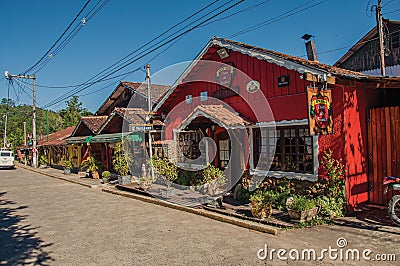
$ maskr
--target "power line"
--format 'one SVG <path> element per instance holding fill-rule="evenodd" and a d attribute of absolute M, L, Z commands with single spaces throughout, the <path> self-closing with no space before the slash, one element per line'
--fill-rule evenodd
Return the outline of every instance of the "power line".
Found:
<path fill-rule="evenodd" d="M 233 38 L 240 35 L 253 31 L 260 28 L 271 24 L 277 22 L 286 18 L 294 15 L 312 8 L 321 4 L 327 0 L 321 1 L 311 6 L 303 7 L 313 2 L 316 0 L 311 0 L 313 1 L 308 1 L 307 3 L 300 5 L 295 8 L 281 14 L 271 19 L 266 20 L 252 26 L 244 29 L 228 36 L 228 38 Z M 297 11 L 296 10 L 300 8 L 303 8 Z"/>
<path fill-rule="evenodd" d="M 271 0 L 266 0 L 254 5 L 248 7 L 240 10 L 224 17 L 217 19 L 216 19 L 205 24 L 200 27 L 204 27 L 210 24 L 224 20 L 241 13 L 247 12 L 260 6 L 268 2 L 273 1 Z"/>
<path fill-rule="evenodd" d="M 390 14 L 393 13 L 400 11 L 400 9 L 398 9 L 393 11 L 387 12 L 385 12 L 384 15 Z"/>
<path fill-rule="evenodd" d="M 100 72 L 91 78 L 86 81 L 82 86 L 91 85 L 87 83 L 93 83 L 91 81 L 105 73 L 122 62 L 124 63 L 128 61 L 127 57 L 128 58 L 148 45 L 162 36 L 166 34 L 173 29 L 187 21 L 198 14 L 205 10 L 219 1 L 220 0 L 216 0 L 206 6 L 193 14 L 182 21 L 174 25 L 167 30 L 135 50 L 115 63 Z M 71 91 L 66 93 L 59 97 L 54 100 L 56 100 L 60 99 L 70 94 L 76 93 L 72 89 Z M 78 90 L 78 87 L 82 87 L 80 86 L 79 86 L 74 90 Z M 189 24 L 189 25 L 193 23 L 193 22 Z M 98 82 L 100 81 L 96 81 L 96 83 Z M 178 32 L 177 30 L 175 33 Z M 230 0 L 231 3 L 232 0 Z"/>
<path fill-rule="evenodd" d="M 23 72 L 23 74 L 25 74 L 27 73 L 39 64 L 50 52 L 57 44 L 70 28 L 77 19 L 87 6 L 90 2 L 92 0 L 88 0 L 78 13 L 73 20 L 64 31 L 58 38 L 56 41 L 44 55 L 32 66 Z"/>
<path fill-rule="evenodd" d="M 152 49 L 151 48 L 155 46 L 157 44 L 155 44 L 147 49 L 147 51 L 143 51 L 139 57 L 139 55 L 135 58 L 128 61 L 126 60 L 123 65 L 119 67 L 111 72 L 108 73 L 103 75 L 103 77 L 98 79 L 98 81 L 102 81 L 103 80 L 108 76 L 113 74 L 130 65 L 135 62 L 136 62 L 149 54 L 157 50 L 187 34 L 207 22 L 223 13 L 224 13 L 236 6 L 244 1 L 245 0 L 241 0 L 237 2 L 217 13 L 188 29 L 169 40 L 163 43 Z M 51 106 L 65 99 L 65 96 L 69 97 L 72 95 L 74 95 L 70 93 L 77 93 L 82 91 L 88 88 L 90 86 L 86 86 L 86 87 L 80 89 L 73 92 L 68 93 L 69 96 L 65 94 L 62 96 L 54 100 L 47 104 L 46 103 L 46 107 Z M 207 15 L 212 13 L 215 11 L 211 11 Z M 174 33 L 173 35 L 174 35 L 178 33 Z M 98 76 L 100 75 L 95 75 Z"/>
<path fill-rule="evenodd" d="M 353 45 L 343 46 L 345 47 L 336 48 L 320 52 L 317 52 L 317 54 L 323 54 L 328 53 L 353 47 L 355 45 L 360 45 L 380 39 L 378 38 L 380 37 L 376 37 L 365 41 L 359 42 Z M 400 32 L 400 30 L 398 30 L 390 33 L 387 35 L 391 35 Z M 295 56 L 298 57 L 304 57 L 308 55 L 302 54 L 304 55 Z"/>

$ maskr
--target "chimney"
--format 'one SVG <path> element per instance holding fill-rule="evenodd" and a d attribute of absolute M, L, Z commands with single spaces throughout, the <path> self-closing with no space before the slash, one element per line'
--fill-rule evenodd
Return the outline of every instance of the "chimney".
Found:
<path fill-rule="evenodd" d="M 318 59 L 315 42 L 314 40 L 310 40 L 311 37 L 315 37 L 309 34 L 304 34 L 301 38 L 305 40 L 307 42 L 305 43 L 307 55 L 308 60 L 314 61 L 318 61 Z"/>

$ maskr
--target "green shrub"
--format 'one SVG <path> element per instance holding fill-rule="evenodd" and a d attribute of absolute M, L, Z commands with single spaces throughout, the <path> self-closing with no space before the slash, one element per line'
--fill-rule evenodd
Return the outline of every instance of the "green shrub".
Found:
<path fill-rule="evenodd" d="M 123 144 L 124 143 L 121 142 L 117 143 L 115 149 L 114 148 L 113 163 L 113 167 L 116 172 L 121 176 L 125 176 L 129 174 L 129 164 L 132 162 L 133 158 L 129 155 L 125 153 L 123 148 Z"/>
<path fill-rule="evenodd" d="M 322 167 L 325 172 L 328 179 L 327 184 L 326 192 L 322 196 L 318 197 L 318 204 L 320 208 L 319 217 L 323 219 L 332 219 L 336 217 L 342 217 L 345 213 L 346 202 L 345 195 L 345 188 L 344 177 L 346 172 L 345 167 L 340 160 L 333 158 L 333 152 L 330 150 L 324 153 L 322 161 Z"/>
<path fill-rule="evenodd" d="M 317 205 L 316 200 L 308 198 L 304 196 L 303 196 L 296 195 L 292 196 L 293 200 L 291 204 L 287 207 L 293 210 L 303 211 L 315 208 Z"/>
<path fill-rule="evenodd" d="M 226 184 L 226 180 L 222 170 L 209 163 L 207 163 L 207 165 L 205 169 L 203 171 L 203 178 L 201 182 L 201 184 L 204 184 L 209 183 L 215 180 L 217 180 L 220 186 L 222 186 Z"/>
<path fill-rule="evenodd" d="M 39 164 L 42 165 L 48 165 L 48 159 L 46 155 L 41 155 L 39 159 Z"/>
<path fill-rule="evenodd" d="M 102 178 L 109 178 L 111 175 L 112 174 L 108 171 L 103 171 L 102 174 Z"/>
<path fill-rule="evenodd" d="M 176 165 L 172 163 L 170 163 L 167 159 L 163 158 L 159 158 L 155 155 L 151 158 L 151 162 L 157 173 L 161 175 L 164 179 L 165 180 L 170 182 L 167 182 L 167 186 L 169 186 L 171 182 L 175 181 L 178 177 L 178 170 Z"/>
<path fill-rule="evenodd" d="M 102 165 L 101 162 L 97 161 L 93 155 L 88 157 L 83 161 L 82 162 L 81 167 L 82 169 L 86 169 L 92 172 L 97 171 L 101 168 Z M 70 163 L 72 162 L 67 161 Z"/>
<path fill-rule="evenodd" d="M 65 169 L 72 169 L 73 167 L 71 161 L 67 160 L 66 159 L 63 163 L 64 170 Z"/>

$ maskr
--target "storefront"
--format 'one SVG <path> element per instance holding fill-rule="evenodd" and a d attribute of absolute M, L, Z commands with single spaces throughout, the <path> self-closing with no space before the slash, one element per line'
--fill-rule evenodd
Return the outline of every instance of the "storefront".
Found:
<path fill-rule="evenodd" d="M 227 167 L 234 172 L 243 168 L 249 170 L 252 175 L 261 177 L 271 176 L 313 181 L 325 177 L 320 163 L 325 152 L 332 149 L 334 157 L 342 159 L 346 167 L 346 193 L 348 206 L 354 208 L 359 204 L 368 201 L 367 156 L 367 112 L 369 108 L 380 105 L 383 99 L 382 91 L 374 89 L 382 85 L 379 80 L 372 80 L 367 75 L 283 54 L 257 47 L 220 38 L 214 36 L 183 73 L 154 109 L 158 116 L 165 118 L 164 142 L 175 140 L 178 145 L 178 157 L 183 155 L 189 163 L 196 163 L 200 156 L 201 145 L 205 146 L 205 160 L 223 169 Z M 213 139 L 216 146 L 209 145 L 200 140 L 205 137 Z"/>

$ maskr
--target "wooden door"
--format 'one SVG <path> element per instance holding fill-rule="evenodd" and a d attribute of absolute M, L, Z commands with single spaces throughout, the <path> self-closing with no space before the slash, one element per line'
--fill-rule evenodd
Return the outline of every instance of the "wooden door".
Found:
<path fill-rule="evenodd" d="M 369 167 L 368 171 L 369 195 L 369 200 L 371 204 L 386 205 L 391 197 L 393 193 L 384 194 L 384 188 L 382 185 L 383 177 L 388 176 L 400 176 L 400 106 L 395 107 L 375 108 L 369 110 L 368 127 L 368 151 Z"/>

